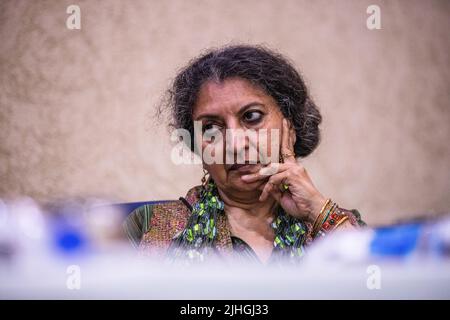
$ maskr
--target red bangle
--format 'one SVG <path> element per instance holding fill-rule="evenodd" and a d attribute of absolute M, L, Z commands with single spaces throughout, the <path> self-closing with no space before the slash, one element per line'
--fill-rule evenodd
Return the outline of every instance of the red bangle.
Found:
<path fill-rule="evenodd" d="M 348 217 L 344 214 L 343 214 L 341 210 L 337 207 L 333 212 L 329 214 L 329 215 L 325 221 L 322 225 L 321 229 L 325 232 L 335 229 L 338 225 L 342 223 L 344 219 L 348 219 Z"/>

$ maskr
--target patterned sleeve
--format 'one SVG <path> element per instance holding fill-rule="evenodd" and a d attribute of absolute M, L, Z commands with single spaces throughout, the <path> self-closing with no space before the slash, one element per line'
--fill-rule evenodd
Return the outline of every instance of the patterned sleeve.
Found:
<path fill-rule="evenodd" d="M 335 213 L 339 216 L 345 216 L 353 227 L 360 228 L 368 225 L 362 220 L 361 215 L 359 211 L 355 209 L 351 209 L 351 210 L 338 207 Z M 305 223 L 307 228 L 307 232 L 305 240 L 305 245 L 310 245 L 314 240 L 314 239 L 322 237 L 329 233 L 339 229 L 339 226 L 334 225 L 327 228 L 322 228 L 314 237 L 312 234 L 313 225 L 310 222 Z"/>
<path fill-rule="evenodd" d="M 351 224 L 355 227 L 364 227 L 368 225 L 362 220 L 361 215 L 359 211 L 355 209 L 350 210 L 342 208 L 339 208 L 342 213 L 343 214 L 347 216 Z"/>
<path fill-rule="evenodd" d="M 152 216 L 153 212 L 153 205 L 144 205 L 133 210 L 128 216 L 123 223 L 123 229 L 128 238 L 135 248 L 138 248 L 143 235 L 148 231 L 149 227 L 150 220 Z"/>

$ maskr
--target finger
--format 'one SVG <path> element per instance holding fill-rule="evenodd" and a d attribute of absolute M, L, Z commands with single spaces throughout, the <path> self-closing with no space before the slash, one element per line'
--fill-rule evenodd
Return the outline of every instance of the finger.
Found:
<path fill-rule="evenodd" d="M 257 187 L 257 191 L 258 190 L 262 192 L 266 185 L 266 183 L 262 183 L 264 184 L 261 184 Z"/>
<path fill-rule="evenodd" d="M 248 183 L 252 183 L 261 180 L 267 179 L 271 176 L 265 175 L 263 175 L 259 173 L 255 173 L 253 174 L 249 174 L 241 176 L 241 178 L 244 182 Z"/>
<path fill-rule="evenodd" d="M 289 183 L 289 179 L 290 175 L 291 175 L 289 171 L 286 171 L 273 175 L 269 178 L 268 183 L 270 183 L 273 185 L 278 186 L 282 184 L 283 183 Z"/>
<path fill-rule="evenodd" d="M 263 179 L 268 179 L 271 177 L 268 175 L 263 175 L 259 173 L 256 173 L 252 174 L 242 175 L 241 178 L 244 182 L 248 183 L 252 183 L 258 181 L 265 180 Z"/>
<path fill-rule="evenodd" d="M 289 130 L 287 127 L 287 121 L 285 118 L 282 120 L 281 137 L 281 144 L 280 151 L 282 154 L 286 152 L 288 150 L 289 144 Z"/>
<path fill-rule="evenodd" d="M 270 196 L 272 196 L 275 200 L 279 202 L 281 198 L 282 194 L 280 190 L 274 185 L 270 184 L 266 184 L 265 189 L 264 187 L 263 192 L 260 197 L 260 201 L 264 201 Z"/>
<path fill-rule="evenodd" d="M 269 195 L 272 196 L 278 203 L 281 200 L 282 194 L 280 190 L 278 188 L 274 187 L 270 190 Z"/>
<path fill-rule="evenodd" d="M 259 198 L 259 201 L 266 201 L 270 193 L 270 192 L 274 186 L 270 183 L 266 183 L 261 194 Z"/>
<path fill-rule="evenodd" d="M 284 172 L 271 176 L 265 186 L 262 192 L 260 197 L 260 201 L 265 201 L 271 192 L 272 192 L 276 191 L 281 193 L 279 186 L 283 181 L 289 177 L 289 173 L 288 171 L 284 171 Z"/>
<path fill-rule="evenodd" d="M 290 140 L 289 144 L 292 148 L 293 153 L 295 154 L 295 148 L 294 148 L 296 141 L 296 131 L 293 125 L 291 125 L 290 128 L 290 133 L 289 138 L 290 136 Z"/>
<path fill-rule="evenodd" d="M 289 127 L 289 124 L 287 119 L 283 119 L 282 130 L 282 138 L 281 147 L 280 149 L 282 157 L 285 163 L 294 162 L 295 162 L 295 158 L 293 145 L 290 137 L 291 135 L 291 131 Z"/>
<path fill-rule="evenodd" d="M 262 168 L 256 173 L 244 175 L 241 176 L 241 179 L 246 182 L 251 183 L 256 181 L 261 180 L 267 179 L 274 174 L 280 173 L 287 170 L 291 167 L 292 167 L 292 164 L 287 164 L 274 163 Z"/>

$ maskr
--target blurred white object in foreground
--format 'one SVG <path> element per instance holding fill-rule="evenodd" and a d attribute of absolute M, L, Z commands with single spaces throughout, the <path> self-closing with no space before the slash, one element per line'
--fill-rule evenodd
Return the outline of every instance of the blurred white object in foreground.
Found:
<path fill-rule="evenodd" d="M 410 224 L 377 229 L 366 229 L 359 231 L 337 232 L 318 241 L 307 250 L 304 261 L 299 266 L 279 268 L 267 267 L 260 265 L 242 265 L 234 267 L 207 263 L 197 267 L 182 268 L 140 258 L 129 243 L 121 241 L 117 236 L 122 213 L 110 211 L 106 207 L 99 211 L 92 211 L 86 206 L 73 204 L 56 214 L 45 213 L 29 199 L 10 205 L 0 202 L 0 299 L 30 299 L 88 299 L 92 298 L 111 299 L 316 299 L 450 299 L 450 267 L 449 250 L 450 219 L 428 224 Z"/>

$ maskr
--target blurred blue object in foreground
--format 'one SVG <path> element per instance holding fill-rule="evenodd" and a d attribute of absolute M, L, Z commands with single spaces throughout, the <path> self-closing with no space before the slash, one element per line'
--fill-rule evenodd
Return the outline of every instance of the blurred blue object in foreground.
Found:
<path fill-rule="evenodd" d="M 64 219 L 58 218 L 59 221 L 52 223 L 52 237 L 53 243 L 58 251 L 65 253 L 72 253 L 84 251 L 87 248 L 88 242 L 85 232 L 83 228 L 75 226 Z"/>
<path fill-rule="evenodd" d="M 417 224 L 405 224 L 407 225 L 402 225 L 386 227 L 375 229 L 375 233 L 370 245 L 370 251 L 372 255 L 385 256 L 401 256 L 409 254 L 414 251 L 421 235 L 421 225 Z"/>
<path fill-rule="evenodd" d="M 367 228 L 355 230 L 348 230 L 331 234 L 313 243 L 305 256 L 308 263 L 316 264 L 325 262 L 327 263 L 344 262 L 356 263 L 392 260 L 398 262 L 406 262 L 406 260 L 419 264 L 428 260 L 432 261 L 450 259 L 450 219 L 448 216 L 440 219 L 436 219 L 422 222 L 413 222 L 376 228 Z"/>
<path fill-rule="evenodd" d="M 450 252 L 450 219 L 447 218 L 443 220 L 423 223 L 414 223 L 385 227 L 376 229 L 370 245 L 370 252 L 372 256 L 391 257 L 404 257 L 412 255 L 426 255 L 432 257 L 441 257 L 448 256 Z"/>

